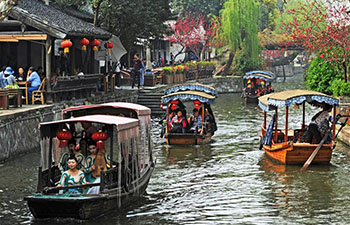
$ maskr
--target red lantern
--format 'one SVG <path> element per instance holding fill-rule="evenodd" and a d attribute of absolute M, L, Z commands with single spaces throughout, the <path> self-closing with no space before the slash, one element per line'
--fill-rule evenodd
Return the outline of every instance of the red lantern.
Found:
<path fill-rule="evenodd" d="M 89 45 L 90 41 L 88 39 L 84 38 L 82 40 L 81 38 L 80 45 L 82 46 L 82 50 L 85 51 L 86 51 L 86 49 L 87 47 L 85 46 Z"/>
<path fill-rule="evenodd" d="M 61 42 L 61 47 L 65 48 L 64 49 L 64 53 L 68 53 L 69 52 L 69 48 L 72 46 L 72 42 L 69 40 L 65 40 Z"/>
<path fill-rule="evenodd" d="M 175 104 L 171 104 L 171 110 L 175 111 L 177 109 L 177 105 Z"/>
<path fill-rule="evenodd" d="M 109 41 L 105 43 L 104 46 L 108 51 L 110 54 L 112 47 L 113 49 L 113 45 L 114 46 L 112 42 Z"/>
<path fill-rule="evenodd" d="M 65 129 L 61 130 L 63 131 L 58 131 L 56 135 L 56 136 L 60 141 L 59 147 L 61 148 L 66 147 L 67 147 L 68 140 L 72 139 L 72 135 L 70 131 L 68 131 Z"/>
<path fill-rule="evenodd" d="M 99 41 L 96 39 L 95 39 L 91 42 L 91 46 L 93 46 L 93 50 L 96 51 L 98 50 L 98 46 L 100 45 L 100 41 Z"/>
<path fill-rule="evenodd" d="M 201 102 L 198 100 L 194 100 L 193 102 L 194 104 L 194 108 L 199 109 L 200 109 Z"/>
<path fill-rule="evenodd" d="M 95 141 L 96 141 L 96 145 L 97 149 L 103 149 L 105 148 L 104 143 L 105 139 L 106 141 L 108 137 L 107 133 L 106 133 L 101 130 L 99 130 L 99 131 L 92 134 L 91 138 Z"/>

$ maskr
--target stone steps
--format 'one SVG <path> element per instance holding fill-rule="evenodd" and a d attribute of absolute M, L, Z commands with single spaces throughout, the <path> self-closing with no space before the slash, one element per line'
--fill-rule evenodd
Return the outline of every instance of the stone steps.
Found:
<path fill-rule="evenodd" d="M 162 112 L 160 108 L 161 101 L 161 97 L 164 95 L 161 93 L 153 93 L 152 90 L 141 90 L 143 91 L 139 91 L 139 94 L 137 104 L 143 105 L 150 108 L 152 111 L 152 115 L 157 116 L 163 115 L 162 114 Z"/>

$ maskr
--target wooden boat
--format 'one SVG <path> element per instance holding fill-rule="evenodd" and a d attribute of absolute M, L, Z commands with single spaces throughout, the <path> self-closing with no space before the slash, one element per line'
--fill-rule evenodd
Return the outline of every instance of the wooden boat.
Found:
<path fill-rule="evenodd" d="M 122 102 L 110 102 L 112 103 L 97 104 L 91 105 L 87 105 L 72 107 L 62 110 L 62 115 L 64 119 L 88 115 L 109 115 L 120 116 L 138 119 L 139 121 L 139 132 L 141 148 L 143 149 L 147 149 L 149 145 L 152 145 L 151 134 L 152 125 L 151 120 L 151 109 L 147 107 L 138 104 Z"/>
<path fill-rule="evenodd" d="M 248 103 L 258 103 L 258 98 L 266 94 L 273 92 L 273 90 L 271 86 L 271 82 L 276 78 L 274 74 L 270 72 L 264 71 L 251 71 L 246 73 L 243 77 L 243 87 L 242 98 L 244 98 L 245 102 Z"/>
<path fill-rule="evenodd" d="M 112 115 L 85 115 L 62 120 L 44 123 L 40 123 L 41 145 L 41 166 L 39 167 L 37 193 L 33 195 L 25 197 L 31 212 L 35 218 L 60 217 L 69 217 L 81 219 L 89 219 L 107 213 L 111 210 L 123 207 L 137 200 L 145 191 L 155 166 L 152 154 L 151 142 L 149 140 L 147 148 L 142 148 L 140 142 L 140 120 L 135 118 L 131 118 Z M 56 187 L 61 175 L 57 165 L 62 149 L 58 143 L 62 141 L 62 137 L 57 134 L 65 129 L 78 128 L 81 122 L 89 122 L 97 128 L 102 130 L 108 138 L 104 143 L 110 157 L 110 163 L 106 168 L 101 170 L 100 181 L 99 183 L 88 184 L 76 186 L 70 186 L 69 188 L 76 187 L 88 189 L 92 186 L 99 186 L 99 194 L 85 194 L 75 195 L 59 194 L 59 190 L 67 189 L 67 187 Z M 74 133 L 79 133 L 79 130 L 72 131 L 68 130 L 63 132 L 70 132 L 70 137 L 74 136 Z M 151 133 L 147 133 L 145 139 L 150 140 Z M 77 134 L 75 139 L 79 139 Z"/>
<path fill-rule="evenodd" d="M 259 107 L 264 110 L 264 121 L 263 126 L 261 129 L 261 146 L 264 150 L 267 156 L 283 164 L 304 164 L 306 161 L 319 144 L 313 143 L 306 143 L 303 136 L 307 129 L 305 123 L 305 102 L 320 107 L 324 104 L 327 104 L 333 107 L 333 119 L 335 117 L 336 107 L 339 103 L 339 100 L 335 98 L 319 92 L 304 90 L 290 90 L 277 93 L 272 93 L 259 98 Z M 335 146 L 335 118 L 332 126 L 332 140 L 328 144 L 323 144 L 313 161 L 313 163 L 329 163 L 332 155 L 332 151 Z M 292 105 L 297 106 L 302 105 L 302 124 L 300 129 L 289 129 L 288 124 L 288 110 Z M 278 107 L 285 107 L 286 121 L 285 126 L 283 130 L 278 129 Z M 267 112 L 272 110 L 276 113 L 272 117 L 269 127 L 266 126 L 267 120 L 266 122 Z"/>
<path fill-rule="evenodd" d="M 197 145 L 209 143 L 216 130 L 216 124 L 214 116 L 210 106 L 211 103 L 215 102 L 216 92 L 214 88 L 210 86 L 197 83 L 190 83 L 188 84 L 183 84 L 174 86 L 166 90 L 165 94 L 162 98 L 162 105 L 163 109 L 166 109 L 165 129 L 164 136 L 167 144 L 172 145 Z M 208 129 L 200 133 L 171 133 L 170 128 L 169 118 L 170 110 L 178 108 L 185 109 L 183 102 L 186 101 L 193 101 L 195 107 L 201 110 L 200 114 L 202 118 L 205 118 L 205 110 L 207 109 L 210 116 L 213 120 L 210 126 L 207 126 L 206 122 L 202 119 L 202 127 L 206 128 Z M 206 127 L 211 127 L 210 129 Z"/>

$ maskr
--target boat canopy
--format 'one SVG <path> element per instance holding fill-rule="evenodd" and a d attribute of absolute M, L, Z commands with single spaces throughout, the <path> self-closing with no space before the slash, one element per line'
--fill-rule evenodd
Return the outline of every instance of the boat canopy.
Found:
<path fill-rule="evenodd" d="M 262 79 L 268 82 L 274 81 L 272 80 L 275 78 L 272 78 L 269 76 L 265 74 L 250 74 L 248 75 L 244 75 L 243 78 L 245 80 L 256 78 L 257 79 Z"/>
<path fill-rule="evenodd" d="M 311 102 L 325 103 L 332 106 L 340 104 L 338 99 L 319 92 L 306 90 L 287 90 L 289 91 L 284 91 L 265 95 L 259 98 L 259 105 L 262 110 L 266 111 L 270 110 L 274 107 L 286 106 L 288 107 L 295 104 L 300 104 L 304 102 L 313 103 Z"/>
<path fill-rule="evenodd" d="M 270 79 L 275 79 L 276 77 L 276 75 L 271 72 L 267 71 L 263 71 L 255 70 L 257 71 L 252 71 L 245 73 L 246 76 L 251 75 L 261 74 L 266 75 L 270 77 Z"/>
<path fill-rule="evenodd" d="M 181 84 L 173 86 L 165 90 L 165 95 L 169 95 L 169 94 L 181 91 L 198 91 L 203 92 L 216 96 L 217 94 L 215 88 L 211 86 L 202 84 L 200 83 L 188 83 L 184 84 Z"/>
<path fill-rule="evenodd" d="M 203 103 L 214 103 L 216 97 L 212 95 L 203 92 L 195 91 L 180 91 L 178 92 L 173 93 L 163 96 L 162 99 L 162 103 L 166 104 L 173 100 L 183 100 L 181 101 L 188 100 L 192 100 L 190 101 L 198 100 Z"/>
<path fill-rule="evenodd" d="M 69 112 L 71 112 L 78 111 L 83 109 L 98 108 L 112 107 L 115 108 L 124 108 L 132 110 L 136 112 L 138 116 L 147 115 L 151 115 L 151 109 L 147 107 L 137 104 L 132 103 L 120 102 L 111 102 L 113 103 L 108 103 L 92 105 L 86 105 L 75 107 L 71 107 L 63 110 L 62 113 L 65 114 Z"/>
<path fill-rule="evenodd" d="M 126 130 L 132 128 L 136 127 L 139 125 L 139 121 L 136 119 L 125 117 L 106 115 L 88 115 L 90 116 L 85 116 L 72 118 L 63 120 L 54 121 L 50 122 L 40 123 L 40 129 L 42 130 L 53 125 L 57 125 L 69 123 L 83 122 L 100 123 L 100 124 L 115 125 L 118 131 Z"/>

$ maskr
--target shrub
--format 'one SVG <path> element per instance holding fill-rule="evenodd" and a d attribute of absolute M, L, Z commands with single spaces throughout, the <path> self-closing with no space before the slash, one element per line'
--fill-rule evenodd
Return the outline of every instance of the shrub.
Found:
<path fill-rule="evenodd" d="M 183 73 L 184 69 L 184 66 L 183 65 L 179 65 L 177 66 L 176 67 L 176 73 Z"/>
<path fill-rule="evenodd" d="M 162 72 L 166 75 L 170 75 L 174 74 L 173 67 L 162 67 Z"/>
<path fill-rule="evenodd" d="M 332 81 L 331 86 L 332 91 L 334 96 L 349 96 L 350 94 L 350 84 L 349 82 L 345 83 L 344 81 L 339 79 L 336 79 Z"/>
<path fill-rule="evenodd" d="M 331 85 L 333 81 L 337 79 L 341 81 L 341 74 L 337 72 L 336 68 L 330 64 L 328 63 L 323 59 L 319 57 L 316 57 L 312 62 L 308 69 L 307 73 L 306 74 L 306 87 L 311 90 L 317 91 L 328 94 L 333 94 L 334 90 L 336 91 Z M 338 82 L 334 84 L 334 85 L 338 85 Z"/>

